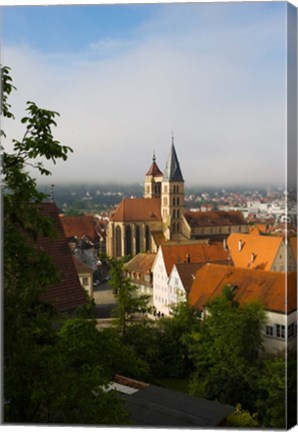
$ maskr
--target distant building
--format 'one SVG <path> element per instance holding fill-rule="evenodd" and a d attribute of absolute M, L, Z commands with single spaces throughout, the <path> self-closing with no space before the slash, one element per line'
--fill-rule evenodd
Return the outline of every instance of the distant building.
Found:
<path fill-rule="evenodd" d="M 264 344 L 265 351 L 272 352 L 285 349 L 296 349 L 297 323 L 297 276 L 296 272 L 286 273 L 247 269 L 209 263 L 200 269 L 196 273 L 195 279 L 190 290 L 189 299 L 191 305 L 204 314 L 205 304 L 209 301 L 221 295 L 225 287 L 231 287 L 234 291 L 236 300 L 242 305 L 251 302 L 256 302 L 262 304 L 266 312 L 267 320 L 263 330 Z"/>
<path fill-rule="evenodd" d="M 108 225 L 107 242 L 107 254 L 112 257 L 119 257 L 127 255 L 136 255 L 140 252 L 157 252 L 159 246 L 167 241 L 182 241 L 196 239 L 209 239 L 213 241 L 221 240 L 228 237 L 231 232 L 248 232 L 248 227 L 241 212 L 193 212 L 185 210 L 184 181 L 174 145 L 174 141 L 172 138 L 172 144 L 164 172 L 163 174 L 158 166 L 154 154 L 152 163 L 145 176 L 144 187 L 144 198 L 124 198 L 111 217 Z"/>
<path fill-rule="evenodd" d="M 206 211 L 202 212 L 198 211 L 187 211 L 185 214 L 185 218 L 187 222 L 187 237 L 193 239 L 202 239 L 207 238 L 213 241 L 220 241 L 228 237 L 232 232 L 248 233 L 249 229 L 248 225 L 241 211 Z"/>

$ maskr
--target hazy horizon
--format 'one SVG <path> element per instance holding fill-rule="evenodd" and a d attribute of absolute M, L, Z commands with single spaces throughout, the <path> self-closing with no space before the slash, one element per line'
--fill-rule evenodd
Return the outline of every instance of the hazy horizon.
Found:
<path fill-rule="evenodd" d="M 286 46 L 287 4 L 283 2 L 255 3 L 131 4 L 83 6 L 2 6 L 2 62 L 12 68 L 11 75 L 18 90 L 9 99 L 17 121 L 25 114 L 25 101 L 32 100 L 43 107 L 60 112 L 54 137 L 74 150 L 66 162 L 59 161 L 56 167 L 45 163 L 54 174 L 49 181 L 56 184 L 75 181 L 100 183 L 105 182 L 141 183 L 152 161 L 152 155 L 155 150 L 158 167 L 163 171 L 170 150 L 172 130 L 175 138 L 175 146 L 186 185 L 204 185 L 226 187 L 230 185 L 284 185 L 286 176 Z M 3 127 L 9 139 L 21 139 L 23 132 L 22 125 L 5 119 Z"/>

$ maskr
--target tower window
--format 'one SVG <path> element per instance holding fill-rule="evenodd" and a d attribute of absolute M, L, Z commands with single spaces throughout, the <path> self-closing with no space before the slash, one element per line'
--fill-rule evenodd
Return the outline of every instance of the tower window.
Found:
<path fill-rule="evenodd" d="M 173 198 L 173 206 L 177 205 L 176 204 L 176 200 L 177 199 Z"/>
<path fill-rule="evenodd" d="M 164 206 L 167 206 L 168 202 L 167 203 L 167 198 L 164 198 L 163 202 L 164 200 Z"/>
<path fill-rule="evenodd" d="M 177 206 L 181 205 L 180 204 L 180 200 L 178 196 L 177 201 Z"/>
<path fill-rule="evenodd" d="M 179 186 L 177 184 L 176 189 L 176 193 L 179 193 Z"/>

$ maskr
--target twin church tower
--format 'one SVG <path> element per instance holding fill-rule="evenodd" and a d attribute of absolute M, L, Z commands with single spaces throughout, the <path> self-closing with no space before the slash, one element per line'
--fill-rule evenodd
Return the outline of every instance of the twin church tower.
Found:
<path fill-rule="evenodd" d="M 174 144 L 173 137 L 170 152 L 163 174 L 157 165 L 155 155 L 153 155 L 153 161 L 148 171 L 145 176 L 144 189 L 144 198 L 127 198 L 123 199 L 110 219 L 108 230 L 107 243 L 107 252 L 110 257 L 119 257 L 127 255 L 135 255 L 140 252 L 156 252 L 160 244 L 170 240 L 180 240 L 189 238 L 188 232 L 184 217 L 184 182 Z"/>

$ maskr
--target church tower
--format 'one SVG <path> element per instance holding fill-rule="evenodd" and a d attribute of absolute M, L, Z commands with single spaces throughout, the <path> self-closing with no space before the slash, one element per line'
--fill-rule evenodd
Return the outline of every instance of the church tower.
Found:
<path fill-rule="evenodd" d="M 163 221 L 164 233 L 166 240 L 177 240 L 181 238 L 184 209 L 184 181 L 174 145 L 174 138 L 172 135 L 172 143 L 170 153 L 167 161 L 162 184 L 161 211 Z"/>
<path fill-rule="evenodd" d="M 144 198 L 160 198 L 161 196 L 161 184 L 163 176 L 163 174 L 156 163 L 156 158 L 154 153 L 153 156 L 152 163 L 148 171 L 145 176 L 144 189 Z"/>

